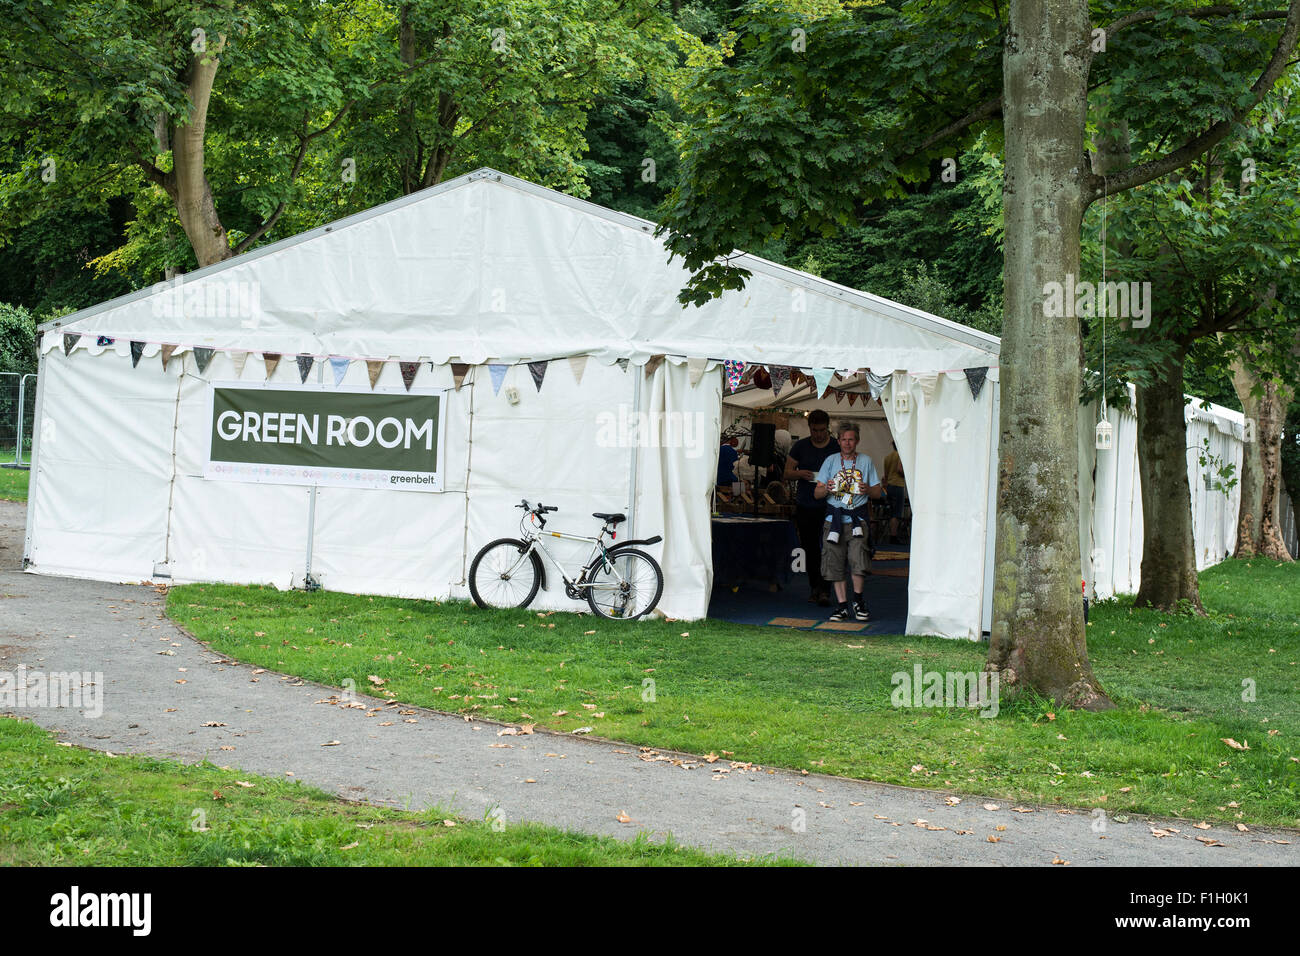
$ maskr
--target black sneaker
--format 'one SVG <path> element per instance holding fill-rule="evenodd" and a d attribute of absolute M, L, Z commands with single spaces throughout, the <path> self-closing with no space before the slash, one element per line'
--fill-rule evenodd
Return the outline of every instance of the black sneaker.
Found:
<path fill-rule="evenodd" d="M 841 605 L 829 616 L 829 621 L 834 622 L 845 622 L 849 617 L 851 612 L 847 606 Z"/>
<path fill-rule="evenodd" d="M 867 621 L 870 619 L 868 610 L 864 604 L 855 602 L 853 609 L 854 618 L 858 621 Z"/>

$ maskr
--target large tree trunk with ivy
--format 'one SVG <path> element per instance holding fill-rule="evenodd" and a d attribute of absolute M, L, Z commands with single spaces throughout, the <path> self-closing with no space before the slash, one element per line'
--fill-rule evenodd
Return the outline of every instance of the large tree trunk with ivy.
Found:
<path fill-rule="evenodd" d="M 1234 387 L 1243 406 L 1248 440 L 1244 442 L 1240 486 L 1241 495 L 1235 557 L 1251 557 L 1258 554 L 1278 561 L 1291 561 L 1280 529 L 1281 447 L 1282 426 L 1291 400 L 1291 391 L 1271 380 L 1261 381 L 1247 360 L 1237 359 L 1232 365 Z M 1254 393 L 1257 385 L 1263 394 Z"/>
<path fill-rule="evenodd" d="M 1081 219 L 1085 208 L 1082 138 L 1086 117 L 1090 24 L 1087 0 L 1013 0 L 1004 51 L 1005 184 L 1004 323 L 1001 356 L 1001 395 L 995 593 L 988 670 L 998 671 L 1003 694 L 1031 688 L 1063 705 L 1095 709 L 1113 706 L 1093 675 L 1087 656 L 1079 587 L 1080 573 L 1077 422 L 1080 380 L 1078 320 L 1072 317 L 1045 318 L 1044 297 L 1047 284 L 1079 275 Z"/>
<path fill-rule="evenodd" d="M 1183 367 L 1185 352 L 1179 348 L 1154 369 L 1151 385 L 1137 387 L 1137 441 L 1143 515 L 1143 553 L 1136 605 L 1172 611 L 1188 606 L 1204 614 L 1199 595 L 1188 470 Z"/>

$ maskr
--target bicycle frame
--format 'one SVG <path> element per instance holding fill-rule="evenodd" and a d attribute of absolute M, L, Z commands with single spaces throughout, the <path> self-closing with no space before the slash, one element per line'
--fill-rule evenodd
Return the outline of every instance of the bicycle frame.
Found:
<path fill-rule="evenodd" d="M 578 598 L 582 589 L 591 589 L 594 585 L 584 580 L 599 562 L 607 564 L 621 585 L 622 580 L 615 566 L 608 562 L 610 550 L 605 547 L 603 541 L 607 528 L 603 527 L 599 535 L 594 537 L 555 531 L 546 531 L 539 527 L 537 516 L 529 511 L 521 520 L 520 529 L 521 535 L 529 544 L 528 549 L 520 554 L 520 561 L 526 560 L 528 555 L 537 551 L 553 566 L 560 576 L 570 597 Z M 570 579 L 563 566 L 549 551 L 541 540 L 544 535 L 565 540 L 590 542 L 593 546 L 591 554 L 574 579 Z"/>

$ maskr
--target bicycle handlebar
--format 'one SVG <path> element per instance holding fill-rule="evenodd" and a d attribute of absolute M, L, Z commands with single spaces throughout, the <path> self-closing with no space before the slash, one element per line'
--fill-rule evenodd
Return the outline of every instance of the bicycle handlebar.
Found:
<path fill-rule="evenodd" d="M 526 499 L 522 499 L 520 504 L 514 507 L 533 512 L 537 514 L 543 514 L 558 511 L 558 506 L 545 506 L 539 501 L 535 508 L 529 505 Z"/>

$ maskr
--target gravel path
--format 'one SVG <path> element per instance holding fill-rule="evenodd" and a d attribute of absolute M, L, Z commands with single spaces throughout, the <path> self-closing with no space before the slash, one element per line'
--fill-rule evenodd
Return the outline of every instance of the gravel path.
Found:
<path fill-rule="evenodd" d="M 782 854 L 826 864 L 1048 865 L 1063 859 L 1076 866 L 1094 864 L 1247 866 L 1300 864 L 1300 833 L 1290 830 L 1193 829 L 1190 821 L 1163 822 L 1132 816 L 1126 824 L 1093 816 L 1092 811 L 1045 807 L 1015 813 L 1007 801 L 964 796 L 954 806 L 948 793 L 715 763 L 675 754 L 644 754 L 635 746 L 558 734 L 498 736 L 501 725 L 361 698 L 370 710 L 345 706 L 337 690 L 230 662 L 193 640 L 164 617 L 164 597 L 154 589 L 21 573 L 23 505 L 0 501 L 0 670 L 103 672 L 102 716 L 74 709 L 15 710 L 75 744 L 95 749 L 213 763 L 301 781 L 350 799 L 412 809 L 438 805 L 478 819 L 495 810 L 508 822 L 531 820 L 589 833 L 629 838 L 641 829 L 697 846 L 744 855 Z M 1152 827 L 1181 831 L 1156 838 Z M 1198 838 L 1214 839 L 1227 846 L 1209 847 Z"/>

